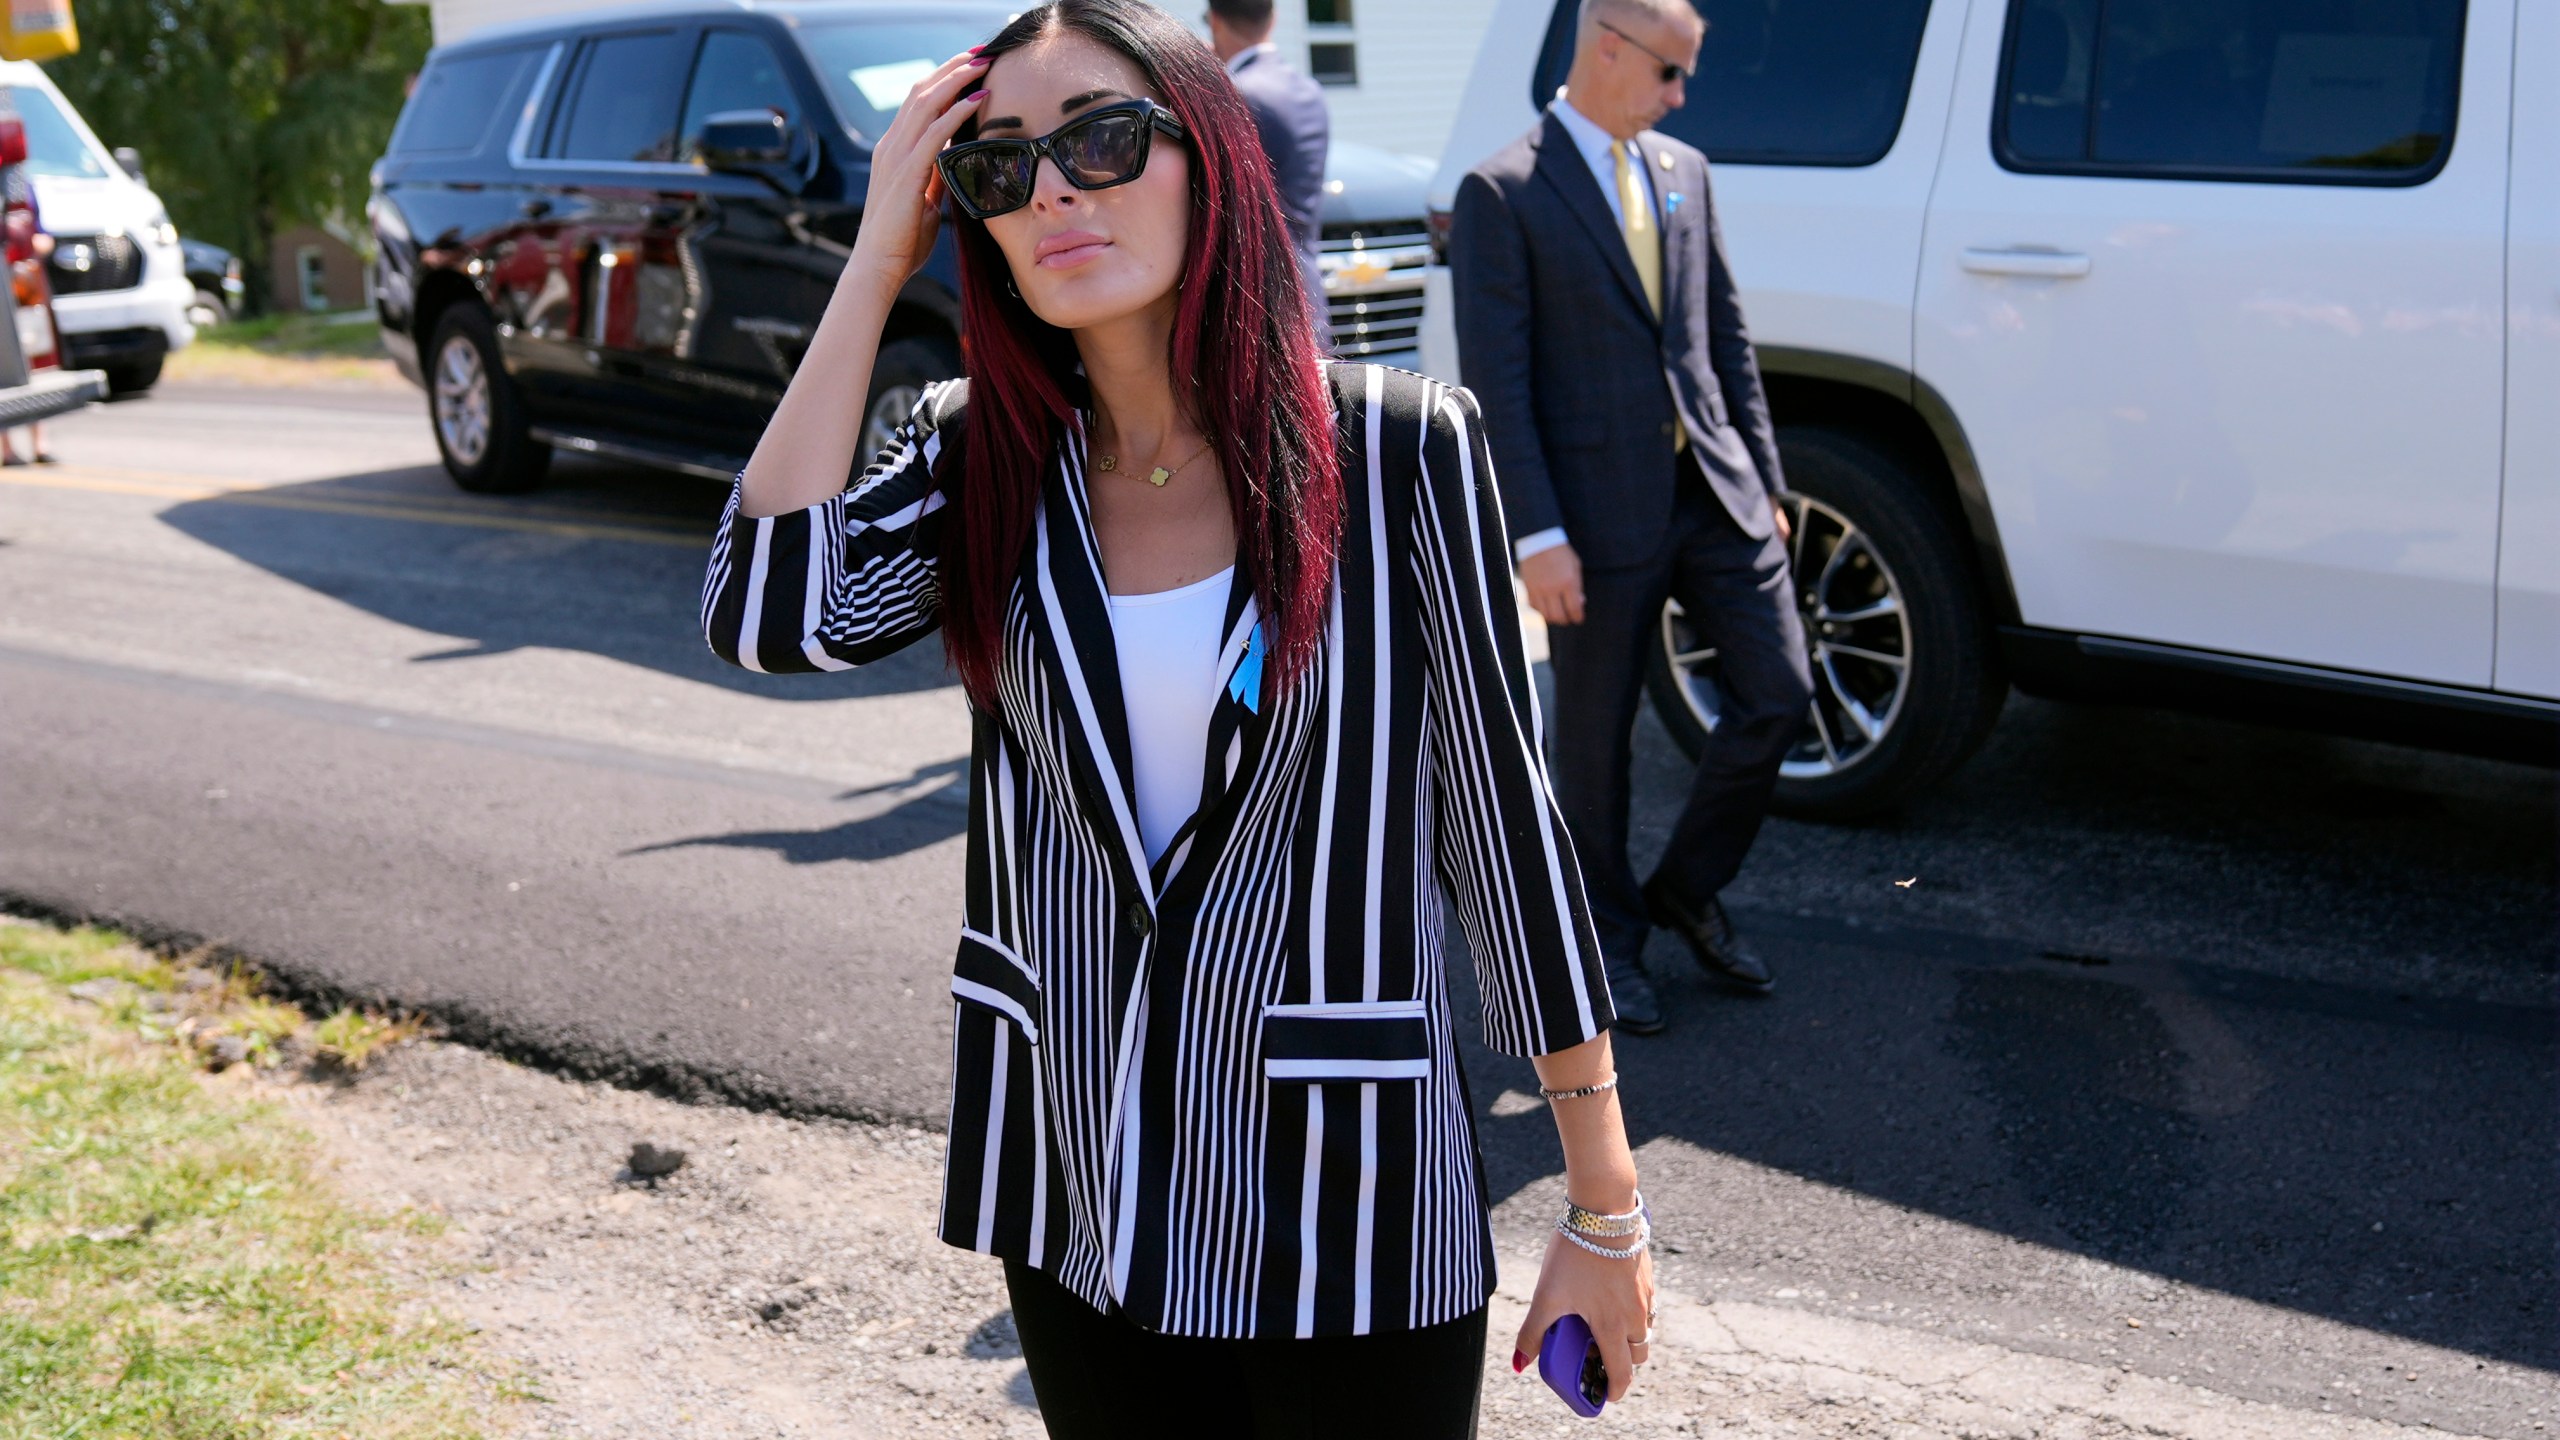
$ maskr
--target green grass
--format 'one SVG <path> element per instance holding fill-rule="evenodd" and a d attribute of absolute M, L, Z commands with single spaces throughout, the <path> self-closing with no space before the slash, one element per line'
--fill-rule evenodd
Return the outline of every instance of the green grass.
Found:
<path fill-rule="evenodd" d="M 333 322 L 327 317 L 304 314 L 281 314 L 229 322 L 199 331 L 197 344 L 223 349 L 294 358 L 377 357 L 383 355 L 376 319 L 368 312 L 358 319 Z"/>
<path fill-rule="evenodd" d="M 267 1437 L 359 1437 L 363 1440 L 455 1440 L 484 1434 L 484 1422 L 524 1389 L 483 1362 L 460 1328 L 407 1300 L 380 1249 L 421 1220 L 370 1213 L 340 1199 L 317 1166 L 313 1142 L 280 1108 L 230 1083 L 208 1083 L 167 1018 L 182 987 L 180 971 L 102 930 L 63 931 L 0 918 L 0 1440 L 263 1440 Z M 233 1016 L 243 1032 L 271 1033 L 285 1007 L 258 1001 L 233 977 L 185 994 L 187 1015 Z M 69 998 L 70 985 L 104 979 L 130 986 L 91 986 L 95 1004 Z"/>

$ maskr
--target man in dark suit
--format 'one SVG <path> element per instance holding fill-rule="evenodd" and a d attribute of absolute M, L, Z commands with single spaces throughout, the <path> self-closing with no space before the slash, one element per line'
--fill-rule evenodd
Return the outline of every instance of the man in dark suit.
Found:
<path fill-rule="evenodd" d="M 1462 378 L 1479 398 L 1528 599 L 1547 620 L 1556 697 L 1556 790 L 1583 863 L 1621 1025 L 1640 1034 L 1660 1029 L 1659 1007 L 1639 960 L 1650 924 L 1678 933 L 1708 973 L 1755 993 L 1770 989 L 1769 969 L 1737 939 L 1719 898 L 1755 838 L 1782 761 L 1806 722 L 1810 692 L 1807 650 L 1789 576 L 1783 478 L 1769 412 L 1713 209 L 1704 155 L 1648 128 L 1681 103 L 1706 26 L 1687 0 L 1583 0 L 1567 86 L 1534 128 L 1476 168 L 1460 183 L 1450 244 Z M 1727 702 L 1658 869 L 1640 886 L 1627 858 L 1631 732 L 1650 650 L 1671 597 L 1718 653 Z"/>
<path fill-rule="evenodd" d="M 1320 349 L 1330 349 L 1329 319 L 1318 261 L 1320 222 L 1329 138 L 1329 112 L 1319 84 L 1289 65 L 1269 38 L 1274 25 L 1272 0 L 1209 0 L 1207 20 L 1213 50 L 1225 65 L 1251 113 L 1272 168 L 1285 215 L 1298 249 L 1306 291 L 1313 310 Z"/>

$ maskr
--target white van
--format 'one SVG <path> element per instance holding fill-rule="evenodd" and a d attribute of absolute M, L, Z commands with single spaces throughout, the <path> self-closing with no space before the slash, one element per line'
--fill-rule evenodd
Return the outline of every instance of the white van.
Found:
<path fill-rule="evenodd" d="M 1780 795 L 1803 813 L 1849 813 L 1891 802 L 1956 765 L 1988 729 L 2011 682 L 2034 693 L 2216 709 L 2287 724 L 2551 760 L 2560 722 L 2560 5 L 2527 0 L 1693 0 L 1711 23 L 1686 105 L 1660 126 L 1714 159 L 1714 192 L 1804 515 L 1797 569 L 1819 695 Z M 1432 191 L 1437 236 L 1463 173 L 1530 125 L 1570 63 L 1575 0 L 1500 0 Z M 1676 734 L 1700 744 L 1716 715 L 1713 655 L 1690 644 L 1668 614 L 1654 698 Z M 1445 267 L 1429 273 L 1423 365 L 1459 380 Z"/>
<path fill-rule="evenodd" d="M 42 224 L 57 242 L 48 268 L 66 367 L 103 370 L 115 394 L 145 390 L 157 381 L 166 355 L 192 342 L 195 331 L 187 315 L 194 296 L 174 227 L 160 199 L 106 148 L 41 69 L 33 62 L 0 62 L 0 78 L 24 123 L 29 153 L 26 167 L 34 186 Z"/>

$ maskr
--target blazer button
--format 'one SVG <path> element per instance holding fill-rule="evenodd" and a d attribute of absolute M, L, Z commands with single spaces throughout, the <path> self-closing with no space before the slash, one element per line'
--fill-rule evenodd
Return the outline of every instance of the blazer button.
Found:
<path fill-rule="evenodd" d="M 1133 901 L 1127 906 L 1126 915 L 1129 926 L 1143 940 L 1152 934 L 1155 922 L 1152 914 L 1143 903 Z"/>

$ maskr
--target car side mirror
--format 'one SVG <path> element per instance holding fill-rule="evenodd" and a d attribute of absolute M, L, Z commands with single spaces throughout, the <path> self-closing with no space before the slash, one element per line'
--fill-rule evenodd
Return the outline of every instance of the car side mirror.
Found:
<path fill-rule="evenodd" d="M 23 120 L 13 112 L 0 117 L 0 166 L 23 164 L 29 156 Z"/>
<path fill-rule="evenodd" d="M 146 183 L 143 162 L 138 150 L 130 146 L 114 148 L 113 157 L 118 165 L 137 183 Z"/>
<path fill-rule="evenodd" d="M 696 145 L 697 157 L 706 168 L 714 171 L 749 174 L 778 183 L 791 158 L 792 134 L 788 120 L 779 113 L 768 109 L 719 112 L 705 119 Z"/>

